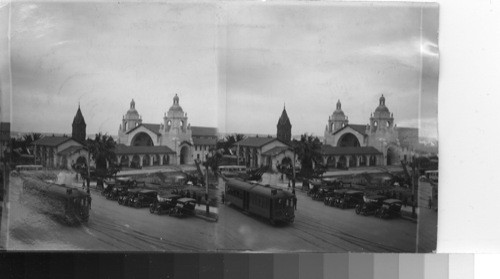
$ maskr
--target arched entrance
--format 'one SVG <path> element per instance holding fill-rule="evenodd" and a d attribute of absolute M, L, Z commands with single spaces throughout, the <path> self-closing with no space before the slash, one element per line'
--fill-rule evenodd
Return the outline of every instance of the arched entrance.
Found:
<path fill-rule="evenodd" d="M 327 167 L 335 167 L 335 158 L 333 156 L 329 156 L 327 159 Z"/>
<path fill-rule="evenodd" d="M 354 134 L 350 133 L 345 133 L 347 134 L 342 135 L 339 140 L 337 146 L 342 147 L 359 147 L 360 145 L 360 143 L 358 139 Z"/>
<path fill-rule="evenodd" d="M 170 156 L 168 155 L 163 155 L 163 165 L 167 165 L 169 164 Z"/>
<path fill-rule="evenodd" d="M 337 166 L 335 167 L 340 168 L 346 168 L 347 166 L 347 158 L 345 156 L 341 156 L 338 161 L 337 164 Z"/>
<path fill-rule="evenodd" d="M 120 162 L 120 166 L 128 167 L 130 163 L 129 161 L 129 157 L 127 155 L 123 155 L 125 156 L 122 156 Z"/>
<path fill-rule="evenodd" d="M 85 157 L 83 156 L 81 156 L 77 158 L 76 163 L 78 165 L 85 166 L 86 168 L 87 164 L 87 161 Z"/>
<path fill-rule="evenodd" d="M 399 156 L 397 152 L 394 147 L 389 147 L 387 150 L 387 155 L 386 162 L 388 166 L 393 165 L 398 165 L 399 163 Z"/>
<path fill-rule="evenodd" d="M 132 158 L 131 167 L 136 168 L 140 167 L 140 157 L 138 155 L 134 155 Z"/>
<path fill-rule="evenodd" d="M 134 136 L 131 142 L 131 146 L 154 146 L 152 138 L 146 133 L 142 132 L 140 132 Z"/>
<path fill-rule="evenodd" d="M 188 146 L 182 146 L 180 152 L 180 163 L 181 165 L 186 164 L 189 162 L 189 150 Z"/>

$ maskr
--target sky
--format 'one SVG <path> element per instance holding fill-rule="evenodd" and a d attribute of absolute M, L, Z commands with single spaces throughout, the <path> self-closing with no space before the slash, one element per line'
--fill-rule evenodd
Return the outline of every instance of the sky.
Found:
<path fill-rule="evenodd" d="M 285 105 L 292 124 L 292 135 L 306 133 L 322 136 L 329 117 L 334 111 L 337 100 L 341 101 L 343 110 L 352 124 L 367 124 L 383 93 L 398 126 L 420 127 L 421 136 L 437 138 L 438 32 L 438 6 L 382 4 L 266 3 L 192 3 L 12 3 L 11 16 L 12 131 L 70 133 L 72 121 L 79 104 L 87 124 L 87 134 L 101 132 L 115 135 L 132 98 L 144 122 L 160 124 L 176 93 L 192 126 L 216 126 L 223 133 L 246 133 L 275 134 L 277 122 Z"/>

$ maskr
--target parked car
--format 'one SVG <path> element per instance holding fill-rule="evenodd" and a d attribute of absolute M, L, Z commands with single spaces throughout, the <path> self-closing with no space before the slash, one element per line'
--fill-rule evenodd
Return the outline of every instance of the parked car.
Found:
<path fill-rule="evenodd" d="M 325 197 L 324 201 L 325 205 L 334 206 L 336 206 L 347 191 L 346 189 L 340 189 L 336 190 L 332 191 L 334 192 L 329 192 L 327 196 Z"/>
<path fill-rule="evenodd" d="M 141 189 L 133 188 L 134 189 L 129 189 L 125 192 L 120 195 L 118 199 L 118 203 L 122 205 L 128 206 L 131 205 L 131 201 L 133 202 L 134 199 L 137 195 L 140 190 L 141 192 Z"/>
<path fill-rule="evenodd" d="M 130 205 L 132 205 L 137 208 L 148 206 L 157 199 L 157 191 L 151 190 L 140 190 L 131 202 Z"/>
<path fill-rule="evenodd" d="M 378 195 L 375 195 L 371 196 L 364 196 L 363 198 L 363 202 L 356 205 L 355 210 L 356 214 L 369 215 L 374 215 L 382 206 L 383 201 L 387 199 L 385 196 Z"/>
<path fill-rule="evenodd" d="M 152 203 L 150 205 L 150 213 L 155 214 L 153 213 L 157 213 L 159 215 L 160 215 L 164 212 L 169 212 L 176 206 L 178 198 L 182 198 L 178 195 L 172 194 L 164 196 L 157 195 L 157 196 L 156 200 Z"/>
<path fill-rule="evenodd" d="M 122 186 L 116 186 L 115 184 L 109 192 L 106 193 L 106 199 L 113 200 L 118 200 L 121 195 L 125 195 L 127 193 L 128 189 L 128 187 Z"/>
<path fill-rule="evenodd" d="M 364 193 L 362 191 L 350 190 L 344 193 L 343 197 L 342 197 L 337 201 L 336 206 L 343 209 L 350 208 L 355 208 L 359 203 L 363 202 Z"/>
<path fill-rule="evenodd" d="M 401 201 L 397 199 L 387 199 L 383 201 L 382 205 L 378 210 L 375 215 L 381 218 L 393 218 L 401 216 L 401 213 L 402 201 Z"/>
<path fill-rule="evenodd" d="M 180 217 L 187 216 L 191 216 L 195 214 L 195 212 L 196 200 L 191 198 L 181 198 L 179 199 L 178 199 L 175 207 L 170 211 L 169 215 L 174 216 Z"/>

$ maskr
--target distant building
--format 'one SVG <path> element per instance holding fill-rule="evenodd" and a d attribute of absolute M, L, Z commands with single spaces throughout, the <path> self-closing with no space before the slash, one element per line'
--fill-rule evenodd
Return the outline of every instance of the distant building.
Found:
<path fill-rule="evenodd" d="M 360 166 L 383 165 L 399 165 L 401 160 L 410 160 L 413 153 L 418 143 L 418 129 L 414 128 L 400 128 L 396 127 L 393 115 L 389 110 L 385 104 L 385 97 L 382 95 L 379 100 L 379 104 L 369 119 L 369 124 L 364 125 L 350 124 L 347 117 L 342 110 L 340 100 L 337 102 L 336 109 L 329 118 L 328 123 L 325 129 L 324 142 L 322 153 L 325 164 L 331 167 L 345 167 Z"/>
<path fill-rule="evenodd" d="M 282 114 L 278 121 L 277 128 L 277 137 L 257 137 L 248 137 L 236 143 L 237 149 L 237 156 L 243 164 L 250 168 L 256 168 L 265 166 L 269 167 L 271 171 L 278 171 L 278 166 L 282 164 L 291 164 L 293 156 L 293 150 L 290 146 L 291 138 L 291 123 L 289 119 L 285 108 L 283 108 Z"/>
<path fill-rule="evenodd" d="M 173 99 L 173 104 L 164 115 L 163 120 L 160 124 L 143 123 L 142 119 L 135 107 L 135 100 L 131 101 L 129 110 L 123 117 L 118 133 L 118 146 L 116 152 L 120 164 L 129 166 L 134 165 L 138 166 L 191 164 L 197 159 L 204 160 L 209 149 L 215 147 L 217 139 L 217 129 L 210 127 L 192 127 L 188 122 L 187 112 L 185 113 L 179 103 L 179 98 L 176 93 Z"/>
<path fill-rule="evenodd" d="M 74 164 L 87 164 L 88 152 L 85 148 L 86 126 L 83 115 L 79 106 L 72 125 L 72 137 L 62 136 L 46 136 L 33 142 L 35 159 L 35 163 L 50 168 L 60 168 L 71 169 Z"/>

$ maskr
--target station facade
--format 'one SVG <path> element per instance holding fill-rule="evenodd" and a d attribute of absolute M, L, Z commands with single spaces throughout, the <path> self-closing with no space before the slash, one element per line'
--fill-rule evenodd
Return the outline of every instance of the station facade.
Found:
<path fill-rule="evenodd" d="M 173 104 L 165 114 L 160 124 L 144 123 L 135 106 L 135 100 L 131 101 L 129 109 L 123 117 L 118 132 L 118 144 L 115 152 L 120 164 L 126 166 L 135 166 L 172 165 L 193 164 L 195 159 L 204 161 L 210 149 L 216 147 L 217 137 L 217 129 L 212 127 L 203 127 L 191 126 L 188 122 L 188 115 L 183 110 L 179 103 L 179 98 L 177 94 L 173 97 Z"/>
<path fill-rule="evenodd" d="M 379 104 L 369 118 L 369 123 L 365 125 L 354 124 L 350 124 L 348 118 L 344 113 L 342 109 L 340 99 L 336 105 L 336 109 L 329 118 L 325 128 L 324 139 L 324 144 L 322 152 L 324 164 L 330 167 L 342 167 L 399 165 L 401 161 L 411 161 L 414 150 L 418 142 L 418 129 L 414 128 L 400 128 L 396 126 L 393 114 L 389 110 L 385 103 L 385 97 L 382 95 L 379 99 Z"/>

